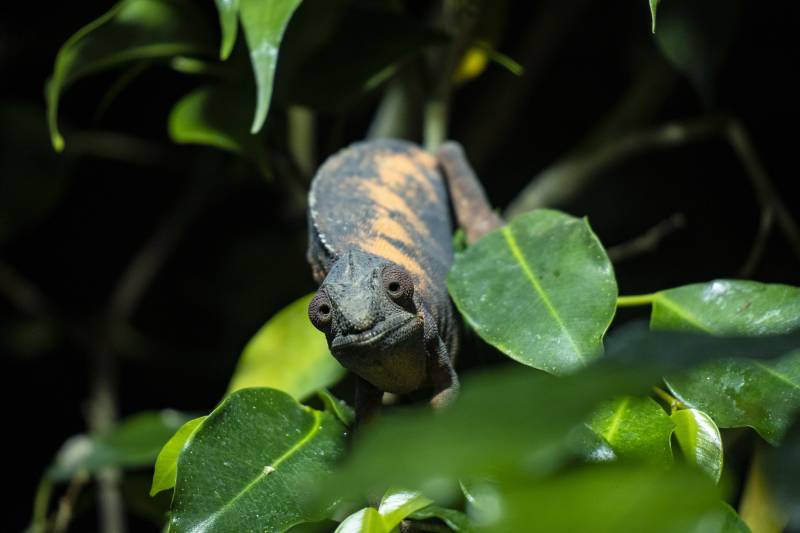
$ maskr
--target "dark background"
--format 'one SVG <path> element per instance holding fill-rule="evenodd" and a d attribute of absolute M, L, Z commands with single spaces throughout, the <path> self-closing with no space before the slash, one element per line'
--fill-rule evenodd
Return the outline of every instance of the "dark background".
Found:
<path fill-rule="evenodd" d="M 28 522 L 37 480 L 67 437 L 86 430 L 86 403 L 97 364 L 109 350 L 115 352 L 119 416 L 166 407 L 205 413 L 221 398 L 243 345 L 274 312 L 314 288 L 305 259 L 305 217 L 291 206 L 286 187 L 265 182 L 247 162 L 211 148 L 175 145 L 166 136 L 166 117 L 173 103 L 198 81 L 157 64 L 127 86 L 99 120 L 92 117 L 113 76 L 101 73 L 69 88 L 62 102 L 61 119 L 69 149 L 59 156 L 52 151 L 45 127 L 43 89 L 58 49 L 72 33 L 107 10 L 110 3 L 87 1 L 56 8 L 30 3 L 4 8 L 0 24 L 0 150 L 0 359 L 2 365 L 6 459 L 12 469 L 4 530 L 21 530 Z M 452 108 L 450 137 L 463 142 L 495 206 L 505 207 L 535 175 L 581 144 L 624 99 L 632 84 L 645 79 L 652 101 L 602 139 L 708 113 L 732 115 L 743 123 L 772 182 L 796 219 L 800 219 L 796 169 L 800 53 L 796 44 L 796 18 L 788 2 L 744 2 L 732 27 L 733 37 L 715 76 L 712 94 L 703 99 L 688 80 L 665 62 L 650 32 L 650 17 L 646 0 L 603 2 L 553 0 L 509 3 L 507 22 L 495 47 L 523 64 L 527 71 L 520 78 L 495 65 L 457 90 Z M 747 173 L 727 141 L 712 139 L 637 155 L 599 173 L 579 194 L 557 208 L 588 218 L 603 243 L 610 246 L 633 239 L 677 212 L 687 221 L 655 249 L 615 265 L 621 294 L 636 294 L 714 278 L 738 276 L 756 237 L 760 210 Z M 108 339 L 103 326 L 112 294 L 135 255 L 170 227 L 164 259 L 129 318 L 130 328 Z M 363 137 L 381 91 L 366 94 L 349 113 L 319 115 L 319 161 L 337 148 Z M 774 228 L 751 279 L 800 285 L 800 264 L 779 229 Z M 94 529 L 90 487 L 73 530 Z M 492 358 L 471 341 L 466 366 Z M 416 16 L 425 12 L 424 2 L 410 2 L 407 9 Z M 646 315 L 644 309 L 619 313 L 623 320 Z M 283 110 L 276 105 L 268 120 L 281 122 Z M 134 517 L 134 530 L 154 527 Z M 207 3 L 209 22 L 215 23 L 213 4 Z"/>

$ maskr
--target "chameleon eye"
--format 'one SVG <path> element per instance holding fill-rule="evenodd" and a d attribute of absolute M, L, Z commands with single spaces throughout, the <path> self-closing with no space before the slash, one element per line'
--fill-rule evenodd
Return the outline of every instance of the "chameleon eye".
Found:
<path fill-rule="evenodd" d="M 396 301 L 410 299 L 413 294 L 414 286 L 411 277 L 405 269 L 398 265 L 387 265 L 382 272 L 382 279 L 384 288 L 392 299 Z"/>
<path fill-rule="evenodd" d="M 332 316 L 332 307 L 330 301 L 326 295 L 322 293 L 318 293 L 311 301 L 309 304 L 308 311 L 309 319 L 316 328 L 322 331 L 325 331 L 331 322 Z"/>

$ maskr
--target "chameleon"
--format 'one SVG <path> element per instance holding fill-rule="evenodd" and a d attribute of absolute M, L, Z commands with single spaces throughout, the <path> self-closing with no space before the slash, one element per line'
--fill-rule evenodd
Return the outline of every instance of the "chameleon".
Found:
<path fill-rule="evenodd" d="M 437 408 L 451 404 L 460 386 L 453 364 L 458 347 L 459 324 L 446 288 L 446 275 L 453 261 L 451 212 L 471 243 L 503 223 L 493 211 L 459 144 L 447 141 L 434 155 L 405 140 L 376 140 L 356 143 L 329 157 L 314 175 L 309 192 L 308 213 L 309 243 L 307 258 L 319 289 L 307 308 L 311 323 L 325 334 L 330 351 L 340 364 L 356 375 L 355 408 L 358 422 L 370 418 L 380 409 L 383 393 L 405 394 L 428 386 L 434 390 L 430 404 Z"/>

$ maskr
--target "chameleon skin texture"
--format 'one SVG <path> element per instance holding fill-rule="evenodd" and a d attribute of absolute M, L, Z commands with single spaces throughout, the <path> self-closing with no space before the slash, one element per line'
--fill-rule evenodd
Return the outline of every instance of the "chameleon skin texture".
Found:
<path fill-rule="evenodd" d="M 438 169 L 437 159 L 412 143 L 395 140 L 381 140 L 354 144 L 329 158 L 315 176 L 309 195 L 309 246 L 308 257 L 315 279 L 337 304 L 347 307 L 348 320 L 334 321 L 333 331 L 328 337 L 334 354 L 342 364 L 383 390 L 405 393 L 423 384 L 426 360 L 437 355 L 427 348 L 421 332 L 404 326 L 356 359 L 337 354 L 335 337 L 344 337 L 366 331 L 370 317 L 381 323 L 376 328 L 410 319 L 389 299 L 382 296 L 379 275 L 381 267 L 390 264 L 401 265 L 415 283 L 412 309 L 427 339 L 432 332 L 444 342 L 451 359 L 455 348 L 456 330 L 452 306 L 447 293 L 445 278 L 453 259 L 451 243 L 452 229 L 446 185 Z M 364 367 L 378 364 L 375 358 L 382 358 L 388 367 L 382 375 Z M 391 350 L 390 342 L 396 343 L 396 349 Z M 426 319 L 434 324 L 424 324 Z"/>

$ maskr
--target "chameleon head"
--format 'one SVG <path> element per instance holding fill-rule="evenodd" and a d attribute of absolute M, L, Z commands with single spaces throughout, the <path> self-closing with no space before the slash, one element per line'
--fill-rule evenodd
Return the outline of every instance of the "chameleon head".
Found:
<path fill-rule="evenodd" d="M 384 391 L 403 393 L 419 388 L 425 378 L 426 360 L 423 338 L 424 325 L 414 297 L 414 283 L 412 277 L 403 267 L 380 257 L 356 250 L 351 250 L 341 256 L 332 267 L 316 295 L 309 304 L 309 318 L 315 327 L 325 333 L 331 352 L 341 364 Z"/>

